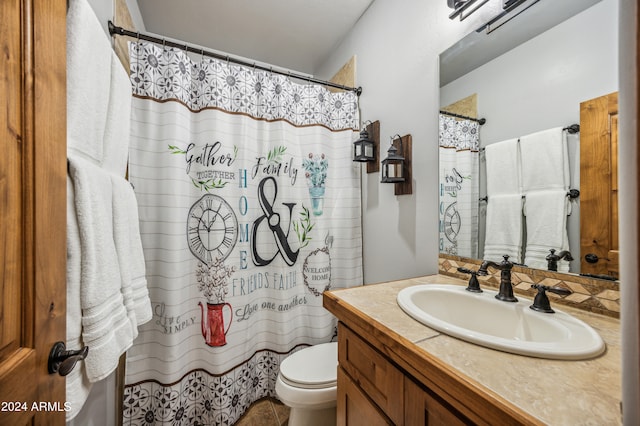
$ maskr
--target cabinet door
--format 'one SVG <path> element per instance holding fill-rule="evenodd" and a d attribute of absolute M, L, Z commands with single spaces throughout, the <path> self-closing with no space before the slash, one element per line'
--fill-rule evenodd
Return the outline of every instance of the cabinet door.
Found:
<path fill-rule="evenodd" d="M 405 426 L 448 426 L 471 425 L 473 424 L 445 401 L 427 389 L 424 389 L 407 377 L 404 378 L 405 400 Z"/>
<path fill-rule="evenodd" d="M 404 406 L 403 387 L 403 380 L 404 374 L 379 352 L 343 324 L 339 323 L 338 335 L 339 347 L 338 356 L 340 365 L 345 371 L 362 390 L 396 425 L 401 425 L 403 421 Z"/>
<path fill-rule="evenodd" d="M 359 426 L 363 425 L 372 426 L 385 426 L 393 424 L 350 378 L 341 367 L 338 368 L 337 401 L 337 426 Z"/>

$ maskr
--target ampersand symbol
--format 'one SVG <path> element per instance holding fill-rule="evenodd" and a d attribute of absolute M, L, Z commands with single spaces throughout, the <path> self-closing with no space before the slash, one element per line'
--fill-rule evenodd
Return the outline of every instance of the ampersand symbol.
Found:
<path fill-rule="evenodd" d="M 287 239 L 290 227 L 290 221 L 285 234 L 281 226 L 280 215 L 272 210 L 277 197 L 277 184 L 275 178 L 271 177 L 266 177 L 259 182 L 258 189 L 258 200 L 264 214 L 254 221 L 252 228 L 252 257 L 253 263 L 257 266 L 264 266 L 270 264 L 278 254 L 281 254 L 287 265 L 291 266 L 295 264 L 298 256 L 299 250 L 293 251 L 290 246 Z M 278 248 L 275 254 L 270 258 L 263 258 L 258 252 L 256 240 L 259 228 L 265 219 L 273 235 Z M 265 186 L 269 181 L 273 186 L 273 199 L 269 200 L 265 193 Z M 297 203 L 281 203 L 289 209 L 289 217 L 291 218 L 293 208 Z"/>

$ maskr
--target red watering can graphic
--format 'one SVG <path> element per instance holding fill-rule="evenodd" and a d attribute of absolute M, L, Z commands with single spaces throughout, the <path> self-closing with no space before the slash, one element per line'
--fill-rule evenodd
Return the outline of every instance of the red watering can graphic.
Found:
<path fill-rule="evenodd" d="M 199 301 L 199 306 L 201 307 L 202 315 L 201 327 L 203 336 L 207 345 L 212 346 L 223 346 L 227 343 L 225 338 L 230 326 L 232 319 L 232 306 L 228 303 L 221 303 L 215 304 L 207 303 L 207 310 L 205 315 L 204 305 Z M 229 321 L 226 331 L 224 327 L 223 309 L 226 305 L 229 309 L 230 316 Z"/>

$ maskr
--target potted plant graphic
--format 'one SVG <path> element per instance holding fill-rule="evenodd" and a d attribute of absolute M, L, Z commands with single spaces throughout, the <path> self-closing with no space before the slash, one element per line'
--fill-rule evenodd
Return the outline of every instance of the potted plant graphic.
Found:
<path fill-rule="evenodd" d="M 197 303 L 201 307 L 202 316 L 201 327 L 203 336 L 207 345 L 212 346 L 222 346 L 226 344 L 226 335 L 229 329 L 232 319 L 232 306 L 225 302 L 225 298 L 228 293 L 228 280 L 235 270 L 235 267 L 228 267 L 220 260 L 216 259 L 212 264 L 199 263 L 196 272 L 196 276 L 198 284 L 198 288 L 207 299 L 206 303 L 207 307 L 206 313 L 202 302 Z M 223 309 L 225 306 L 229 308 L 229 321 L 226 330 L 224 324 Z"/>
<path fill-rule="evenodd" d="M 305 158 L 302 165 L 305 170 L 305 175 L 309 189 L 309 193 L 312 201 L 312 210 L 314 215 L 319 216 L 323 214 L 323 205 L 325 190 L 325 183 L 328 167 L 328 161 L 323 153 L 319 155 L 311 153 L 309 153 L 308 158 Z"/>

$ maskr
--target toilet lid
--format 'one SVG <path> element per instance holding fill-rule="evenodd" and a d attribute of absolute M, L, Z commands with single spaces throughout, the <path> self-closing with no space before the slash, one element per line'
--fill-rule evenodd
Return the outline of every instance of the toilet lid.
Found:
<path fill-rule="evenodd" d="M 301 350 L 291 355 L 282 361 L 280 368 L 280 373 L 283 379 L 298 386 L 312 388 L 335 386 L 337 379 L 337 366 L 338 362 L 337 349 L 337 342 L 332 342 L 312 346 Z"/>

